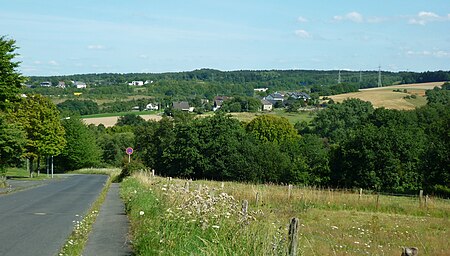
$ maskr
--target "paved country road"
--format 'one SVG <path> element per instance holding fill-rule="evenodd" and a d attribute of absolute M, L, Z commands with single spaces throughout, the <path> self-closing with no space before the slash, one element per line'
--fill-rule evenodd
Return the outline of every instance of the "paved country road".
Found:
<path fill-rule="evenodd" d="M 0 255 L 4 256 L 51 255 L 57 255 L 60 249 L 64 244 L 73 229 L 73 220 L 81 220 L 83 215 L 86 213 L 101 191 L 107 179 L 106 175 L 71 175 L 57 181 L 41 186 L 8 195 L 0 195 Z"/>

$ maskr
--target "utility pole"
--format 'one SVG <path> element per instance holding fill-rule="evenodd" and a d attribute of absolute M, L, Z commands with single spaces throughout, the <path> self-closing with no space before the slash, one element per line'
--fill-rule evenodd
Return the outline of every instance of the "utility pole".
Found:
<path fill-rule="evenodd" d="M 362 81 L 362 72 L 360 69 L 359 76 L 359 83 L 363 82 Z"/>
<path fill-rule="evenodd" d="M 381 66 L 377 67 L 379 68 L 378 73 L 378 87 L 382 87 L 381 76 Z"/>
<path fill-rule="evenodd" d="M 338 84 L 342 83 L 341 82 L 341 72 L 339 69 L 338 78 Z"/>

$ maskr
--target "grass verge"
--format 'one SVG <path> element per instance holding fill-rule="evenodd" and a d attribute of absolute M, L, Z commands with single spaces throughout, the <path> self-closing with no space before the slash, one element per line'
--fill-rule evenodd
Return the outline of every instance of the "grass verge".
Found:
<path fill-rule="evenodd" d="M 87 213 L 84 217 L 80 216 L 80 221 L 74 221 L 74 228 L 71 234 L 66 241 L 64 245 L 61 249 L 58 255 L 63 256 L 81 255 L 87 242 L 89 233 L 91 232 L 93 224 L 94 224 L 99 213 L 99 211 L 105 199 L 110 186 L 113 181 L 117 179 L 118 174 L 120 174 L 120 169 L 80 169 L 71 173 L 84 174 L 103 174 L 110 175 L 103 189 L 100 194 Z"/>
<path fill-rule="evenodd" d="M 225 182 L 198 181 L 172 180 L 139 174 L 122 182 L 121 192 L 131 224 L 131 231 L 134 249 L 137 255 L 286 255 L 288 240 L 288 228 L 291 217 L 299 218 L 298 250 L 300 255 L 400 255 L 402 246 L 419 248 L 421 255 L 447 255 L 450 248 L 448 238 L 450 231 L 450 201 L 437 198 L 429 198 L 427 205 L 420 206 L 417 198 L 390 196 L 378 196 L 371 194 L 364 194 L 359 198 L 359 193 L 308 188 L 292 187 L 290 194 L 287 186 L 257 185 Z M 248 214 L 242 214 L 241 203 L 245 199 L 249 204 Z"/>

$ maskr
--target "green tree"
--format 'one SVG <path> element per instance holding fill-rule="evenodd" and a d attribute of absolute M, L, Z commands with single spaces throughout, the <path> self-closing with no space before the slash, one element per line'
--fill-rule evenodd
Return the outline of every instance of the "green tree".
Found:
<path fill-rule="evenodd" d="M 27 141 L 25 149 L 25 156 L 31 160 L 30 176 L 32 175 L 33 167 L 33 160 L 37 158 L 38 160 L 38 172 L 39 170 L 40 157 L 47 156 L 54 156 L 59 155 L 66 144 L 66 141 L 64 137 L 64 129 L 61 124 L 59 112 L 54 104 L 48 99 L 40 95 L 28 95 L 17 103 L 14 115 L 18 123 L 22 125 L 27 135 Z"/>
<path fill-rule="evenodd" d="M 280 143 L 284 141 L 299 137 L 298 133 L 294 127 L 286 118 L 270 115 L 263 115 L 255 118 L 246 125 L 246 130 L 260 140 L 264 142 L 275 142 Z"/>
<path fill-rule="evenodd" d="M 137 126 L 141 125 L 145 123 L 145 121 L 141 116 L 133 114 L 126 114 L 126 115 L 119 117 L 119 118 L 116 125 L 121 126 L 129 125 L 130 126 Z"/>
<path fill-rule="evenodd" d="M 357 127 L 365 124 L 372 113 L 373 113 L 374 109 L 371 103 L 363 101 L 359 99 L 348 99 L 343 101 L 343 103 L 330 105 L 330 106 L 322 111 L 318 112 L 312 123 L 314 127 L 315 133 L 323 137 L 329 138 L 333 142 L 338 142 L 343 140 L 349 135 L 349 131 Z"/>
<path fill-rule="evenodd" d="M 65 140 L 67 141 L 67 145 L 62 152 L 56 159 L 57 164 L 65 170 L 74 170 L 87 167 L 94 167 L 100 165 L 101 153 L 101 148 L 97 145 L 94 133 L 78 118 L 65 119 L 62 123 L 65 131 Z"/>
<path fill-rule="evenodd" d="M 5 111 L 8 106 L 13 102 L 19 100 L 19 93 L 21 89 L 22 85 L 21 85 L 26 79 L 16 70 L 19 66 L 19 62 L 14 62 L 13 59 L 19 55 L 13 52 L 17 49 L 14 40 L 5 38 L 6 37 L 2 36 L 0 38 L 0 111 Z"/>
<path fill-rule="evenodd" d="M 11 123 L 7 120 L 7 118 L 4 114 L 0 114 L 0 188 L 4 181 L 5 175 L 5 166 L 12 163 L 17 162 L 21 156 L 26 142 L 25 137 L 25 133 L 20 125 Z"/>

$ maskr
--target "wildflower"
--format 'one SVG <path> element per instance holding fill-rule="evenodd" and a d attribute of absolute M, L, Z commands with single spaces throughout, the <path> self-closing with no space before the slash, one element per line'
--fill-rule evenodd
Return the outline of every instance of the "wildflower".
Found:
<path fill-rule="evenodd" d="M 335 230 L 333 229 L 338 229 L 338 227 L 336 226 L 331 226 L 332 229 Z"/>
<path fill-rule="evenodd" d="M 144 214 L 144 211 L 140 211 L 139 214 L 141 216 L 145 215 Z"/>
<path fill-rule="evenodd" d="M 213 225 L 212 228 L 219 229 L 221 227 L 217 225 Z"/>

